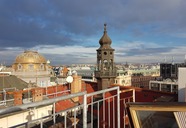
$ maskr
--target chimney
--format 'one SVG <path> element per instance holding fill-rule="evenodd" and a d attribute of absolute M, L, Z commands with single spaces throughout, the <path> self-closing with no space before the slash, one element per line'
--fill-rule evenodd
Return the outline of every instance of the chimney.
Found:
<path fill-rule="evenodd" d="M 71 76 L 73 77 L 73 82 L 71 84 L 71 92 L 72 94 L 75 93 L 81 92 L 82 88 L 81 90 L 82 84 L 81 86 L 82 82 L 81 84 L 82 78 L 83 77 L 76 75 Z M 72 99 L 74 102 L 78 102 L 79 101 L 79 97 L 74 97 L 76 98 L 72 98 Z"/>
<path fill-rule="evenodd" d="M 62 71 L 64 77 L 67 77 L 68 71 L 67 67 L 64 67 Z"/>
<path fill-rule="evenodd" d="M 14 91 L 13 96 L 14 94 L 14 103 L 15 107 L 17 105 L 22 105 L 22 91 Z"/>
<path fill-rule="evenodd" d="M 44 100 L 43 99 L 43 92 L 42 88 L 35 88 L 32 90 L 32 94 L 33 102 L 40 101 Z"/>

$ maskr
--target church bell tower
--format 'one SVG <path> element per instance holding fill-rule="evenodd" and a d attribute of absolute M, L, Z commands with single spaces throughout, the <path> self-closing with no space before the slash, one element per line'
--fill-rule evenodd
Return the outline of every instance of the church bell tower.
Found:
<path fill-rule="evenodd" d="M 99 41 L 100 46 L 98 50 L 97 48 L 97 68 L 95 72 L 95 76 L 97 80 L 98 84 L 98 90 L 106 89 L 107 88 L 112 84 L 114 83 L 114 80 L 116 76 L 116 70 L 114 62 L 114 50 L 111 46 L 112 41 L 111 40 L 107 34 L 107 31 L 106 24 L 104 24 L 104 31 L 103 35 Z"/>

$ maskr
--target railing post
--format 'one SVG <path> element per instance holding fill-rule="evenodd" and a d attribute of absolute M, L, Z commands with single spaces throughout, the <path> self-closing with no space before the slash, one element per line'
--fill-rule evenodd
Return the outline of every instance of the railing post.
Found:
<path fill-rule="evenodd" d="M 87 128 L 87 94 L 84 94 L 83 97 L 83 128 Z"/>
<path fill-rule="evenodd" d="M 133 102 L 135 102 L 135 89 L 133 89 Z"/>
<path fill-rule="evenodd" d="M 3 89 L 4 97 L 4 105 L 6 105 L 6 91 L 7 90 Z"/>
<path fill-rule="evenodd" d="M 56 122 L 55 113 L 55 101 L 53 104 L 53 124 L 57 123 Z"/>
<path fill-rule="evenodd" d="M 118 122 L 118 128 L 120 128 L 120 90 L 118 86 L 117 91 L 117 108 Z"/>

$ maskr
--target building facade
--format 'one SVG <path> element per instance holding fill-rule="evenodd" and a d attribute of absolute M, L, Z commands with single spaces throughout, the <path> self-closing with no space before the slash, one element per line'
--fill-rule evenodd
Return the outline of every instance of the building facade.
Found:
<path fill-rule="evenodd" d="M 171 92 L 178 93 L 178 82 L 176 81 L 172 81 L 171 79 L 167 79 L 162 81 L 157 81 L 153 80 L 149 82 L 149 89 L 152 90 L 160 91 L 167 92 Z"/>
<path fill-rule="evenodd" d="M 127 71 L 121 70 L 117 70 L 117 77 L 115 79 L 115 84 L 119 84 L 121 86 L 131 86 L 131 75 L 129 75 Z"/>
<path fill-rule="evenodd" d="M 161 63 L 160 66 L 160 78 L 162 79 L 153 80 L 149 82 L 149 89 L 161 91 L 165 92 L 169 92 L 178 93 L 178 73 L 179 73 L 178 69 L 182 67 L 186 67 L 186 63 Z"/>
<path fill-rule="evenodd" d="M 186 67 L 185 63 L 161 63 L 160 66 L 160 76 L 164 79 L 170 78 L 171 79 L 178 79 L 178 68 L 181 67 Z"/>
<path fill-rule="evenodd" d="M 123 70 L 117 70 L 117 77 L 115 79 L 115 84 L 118 84 L 122 86 L 131 86 L 145 88 L 143 87 L 148 88 L 149 84 L 150 79 L 151 80 L 154 80 L 157 76 L 158 78 L 160 74 L 159 67 L 155 67 L 147 68 L 142 67 L 142 68 L 131 69 Z"/>
<path fill-rule="evenodd" d="M 186 68 L 185 67 L 181 67 L 177 70 L 179 70 L 178 81 L 178 101 L 181 102 L 186 102 Z"/>
<path fill-rule="evenodd" d="M 132 76 L 131 77 L 131 85 L 135 87 L 145 88 L 149 88 L 149 83 L 151 80 L 155 80 L 156 77 L 152 76 L 148 76 L 138 75 L 140 76 L 136 75 L 137 76 L 134 75 Z"/>
<path fill-rule="evenodd" d="M 28 83 L 31 83 L 36 85 L 37 86 L 49 86 L 50 84 L 50 80 L 51 70 L 49 64 L 45 58 L 36 51 L 23 51 L 25 52 L 17 56 L 12 66 L 13 72 L 12 70 L 12 75 L 14 75 Z"/>

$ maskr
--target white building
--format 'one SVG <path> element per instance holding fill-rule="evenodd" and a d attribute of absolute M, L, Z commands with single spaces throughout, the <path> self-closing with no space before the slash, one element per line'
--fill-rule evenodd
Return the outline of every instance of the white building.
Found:
<path fill-rule="evenodd" d="M 178 101 L 181 102 L 186 102 L 186 68 L 185 67 L 181 67 L 179 68 L 178 69 Z"/>

